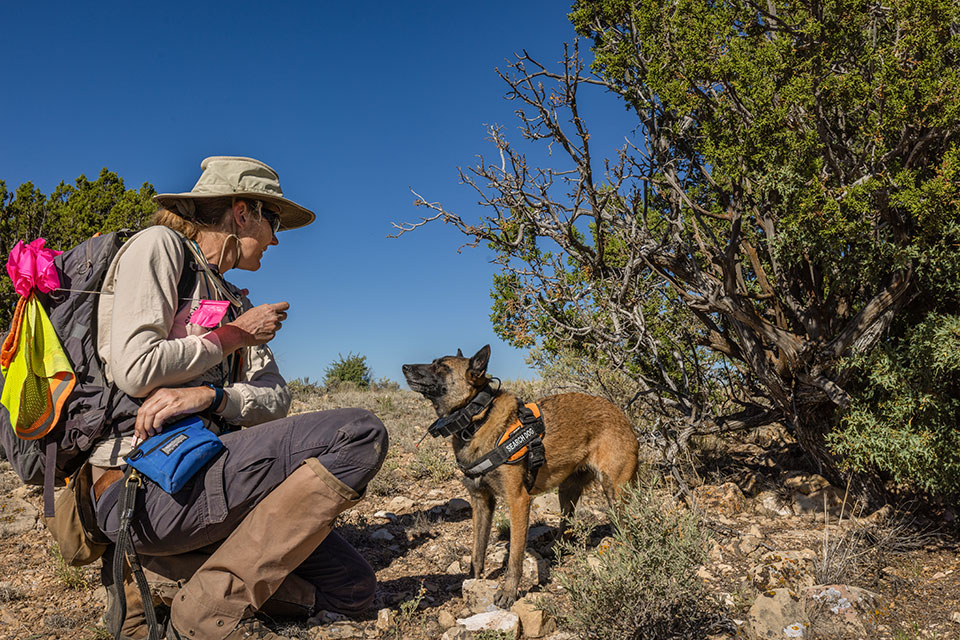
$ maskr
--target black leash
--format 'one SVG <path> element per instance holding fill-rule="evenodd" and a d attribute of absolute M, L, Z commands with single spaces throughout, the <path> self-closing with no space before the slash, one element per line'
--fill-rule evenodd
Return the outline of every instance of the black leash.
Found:
<path fill-rule="evenodd" d="M 136 506 L 136 491 L 143 486 L 143 477 L 129 465 L 124 478 L 124 487 L 119 498 L 120 523 L 113 561 L 113 574 L 119 606 L 119 618 L 114 640 L 121 640 L 123 622 L 126 617 L 127 606 L 124 585 L 123 565 L 125 556 L 130 566 L 141 597 L 149 630 L 149 640 L 160 640 L 159 627 L 149 587 L 132 540 L 131 527 Z"/>

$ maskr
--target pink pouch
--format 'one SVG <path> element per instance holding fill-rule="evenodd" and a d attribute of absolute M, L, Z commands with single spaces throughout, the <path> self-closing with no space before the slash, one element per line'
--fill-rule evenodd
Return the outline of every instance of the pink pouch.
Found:
<path fill-rule="evenodd" d="M 230 301 L 208 300 L 201 300 L 197 309 L 189 318 L 187 322 L 208 328 L 212 328 L 217 327 L 225 315 L 229 307 Z"/>
<path fill-rule="evenodd" d="M 15 291 L 23 297 L 27 297 L 31 291 L 35 288 L 42 292 L 49 292 L 60 287 L 59 277 L 53 262 L 54 258 L 63 252 L 44 248 L 45 239 L 39 238 L 28 244 L 19 241 L 10 252 L 6 266 L 7 272 L 14 284 Z"/>

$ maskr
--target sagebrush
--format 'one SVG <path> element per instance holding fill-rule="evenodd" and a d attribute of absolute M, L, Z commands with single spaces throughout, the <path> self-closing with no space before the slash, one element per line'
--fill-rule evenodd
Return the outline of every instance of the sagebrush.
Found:
<path fill-rule="evenodd" d="M 695 573 L 706 557 L 706 534 L 697 516 L 685 507 L 675 503 L 652 481 L 638 487 L 625 489 L 622 502 L 608 511 L 613 533 L 594 549 L 588 548 L 589 531 L 578 525 L 573 540 L 559 543 L 559 553 L 573 555 L 566 569 L 558 574 L 558 579 L 569 595 L 570 607 L 554 601 L 545 603 L 546 609 L 560 621 L 562 626 L 581 637 L 600 640 L 656 640 L 672 638 L 701 637 L 717 617 L 710 609 L 702 584 Z"/>

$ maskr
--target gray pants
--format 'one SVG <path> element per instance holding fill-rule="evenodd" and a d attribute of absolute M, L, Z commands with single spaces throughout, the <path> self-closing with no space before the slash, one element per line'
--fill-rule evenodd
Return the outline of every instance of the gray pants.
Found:
<path fill-rule="evenodd" d="M 210 547 L 225 539 L 254 506 L 296 469 L 306 458 L 315 458 L 337 478 L 360 495 L 379 469 L 387 453 L 388 441 L 385 427 L 372 413 L 359 409 L 340 409 L 293 416 L 220 436 L 226 448 L 177 493 L 171 496 L 149 481 L 138 494 L 132 536 L 137 551 L 147 556 L 166 556 L 182 554 Z M 334 530 L 294 573 L 317 587 L 317 607 L 347 613 L 357 613 L 372 602 L 375 586 L 375 575 L 368 563 Z M 110 539 L 116 540 L 119 521 L 117 505 L 122 482 L 117 482 L 103 493 L 96 506 L 98 524 Z M 291 512 L 290 518 L 310 516 Z"/>

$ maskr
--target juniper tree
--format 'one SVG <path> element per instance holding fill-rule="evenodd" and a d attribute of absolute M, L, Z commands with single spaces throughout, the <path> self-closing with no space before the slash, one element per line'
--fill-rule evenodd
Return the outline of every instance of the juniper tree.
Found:
<path fill-rule="evenodd" d="M 401 232 L 440 218 L 491 250 L 502 269 L 494 283 L 493 320 L 500 334 L 518 346 L 539 342 L 549 352 L 570 349 L 630 375 L 672 444 L 670 460 L 692 435 L 784 422 L 830 478 L 857 469 L 860 488 L 876 497 L 902 452 L 916 465 L 896 478 L 935 492 L 956 493 L 959 476 L 952 470 L 927 483 L 917 475 L 957 468 L 959 442 L 950 426 L 960 415 L 955 405 L 920 415 L 920 396 L 952 397 L 960 367 L 942 353 L 936 374 L 923 375 L 933 335 L 960 347 L 956 328 L 960 295 L 960 145 L 960 6 L 950 0 L 836 0 L 805 2 L 676 0 L 580 0 L 569 15 L 579 34 L 592 42 L 593 63 L 586 69 L 574 42 L 559 68 L 546 67 L 524 51 L 502 74 L 528 144 L 550 145 L 550 160 L 536 167 L 500 127 L 490 131 L 496 155 L 461 176 L 479 192 L 485 213 L 474 219 L 420 198 L 434 212 Z M 611 158 L 594 158 L 589 124 L 580 114 L 578 94 L 595 88 L 616 93 L 636 119 L 635 136 Z M 885 361 L 900 377 L 878 379 L 874 365 Z M 884 406 L 907 397 L 915 409 Z M 888 444 L 879 451 L 865 433 Z"/>

